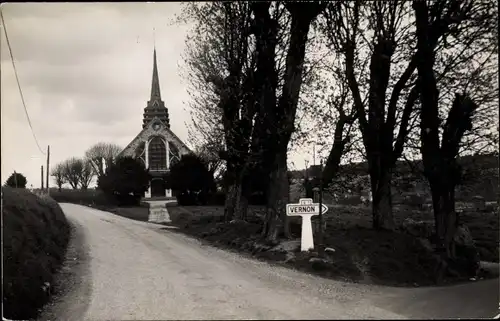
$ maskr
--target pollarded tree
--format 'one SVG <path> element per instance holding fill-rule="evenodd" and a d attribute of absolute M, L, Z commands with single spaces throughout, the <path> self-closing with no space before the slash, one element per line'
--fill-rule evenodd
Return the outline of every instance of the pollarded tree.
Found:
<path fill-rule="evenodd" d="M 489 48 L 493 57 L 497 52 L 496 36 L 498 31 L 497 6 L 492 3 L 471 0 L 465 1 L 450 0 L 430 3 L 423 1 L 413 1 L 413 7 L 416 18 L 417 40 L 417 65 L 419 79 L 417 85 L 421 97 L 420 130 L 421 148 L 424 172 L 431 190 L 435 220 L 437 249 L 446 263 L 453 263 L 457 258 L 455 237 L 459 224 L 455 207 L 455 188 L 461 175 L 457 161 L 457 157 L 465 134 L 473 128 L 474 117 L 480 106 L 470 97 L 476 94 L 467 87 L 458 88 L 444 121 L 440 117 L 440 111 L 443 107 L 440 102 L 440 97 L 443 93 L 439 89 L 435 67 L 438 56 L 432 46 L 434 34 L 433 26 L 438 22 L 449 20 L 453 23 L 448 26 L 450 42 L 457 39 L 464 54 L 479 48 L 483 50 Z M 443 265 L 438 275 L 438 279 L 442 278 L 446 265 Z M 473 80 L 476 73 L 481 74 L 481 68 L 475 72 L 471 72 L 469 76 Z M 489 62 L 487 60 L 482 64 L 477 62 L 476 67 L 482 67 Z M 499 81 L 487 78 L 495 85 Z M 481 43 L 475 45 L 476 40 Z M 487 51 L 485 59 L 489 57 Z"/>
<path fill-rule="evenodd" d="M 195 3 L 186 5 L 184 13 L 187 19 L 196 21 L 193 33 L 187 39 L 188 44 L 185 58 L 188 68 L 188 75 L 190 83 L 197 88 L 193 92 L 192 108 L 196 116 L 195 124 L 201 132 L 202 138 L 209 142 L 215 139 L 225 144 L 224 149 L 220 152 L 220 156 L 225 162 L 226 192 L 225 219 L 230 221 L 236 211 L 239 216 L 245 216 L 246 209 L 245 194 L 241 193 L 246 162 L 248 157 L 251 133 L 253 125 L 252 121 L 255 114 L 254 105 L 251 101 L 252 95 L 248 95 L 252 87 L 250 82 L 255 63 L 251 53 L 253 44 L 251 33 L 252 22 L 250 5 L 246 2 L 212 2 L 201 4 Z M 210 123 L 209 119 L 216 120 Z"/>
<path fill-rule="evenodd" d="M 416 51 L 415 20 L 410 3 L 403 1 L 336 1 L 329 4 L 324 16 L 323 25 L 330 47 L 343 58 L 347 83 L 350 89 L 367 160 L 373 198 L 372 211 L 374 228 L 389 229 L 395 227 L 392 212 L 391 185 L 395 163 L 401 157 L 417 118 L 420 92 L 416 86 L 418 57 Z M 444 15 L 430 23 L 429 46 L 433 52 L 442 53 L 446 50 L 448 38 L 457 22 L 454 16 Z M 456 69 L 457 58 L 461 58 L 460 50 L 453 55 L 439 55 L 444 58 L 435 65 L 440 71 L 440 85 L 445 87 L 452 72 Z M 447 1 L 437 1 L 435 8 L 442 6 Z M 480 33 L 475 33 L 476 38 L 480 38 Z"/>
<path fill-rule="evenodd" d="M 27 179 L 26 178 L 23 174 L 19 173 L 13 172 L 6 181 L 5 184 L 5 186 L 9 186 L 15 188 L 26 188 L 27 183 Z"/>
<path fill-rule="evenodd" d="M 261 141 L 257 144 L 263 151 L 263 168 L 269 175 L 268 195 L 267 199 L 268 203 L 263 235 L 269 240 L 276 240 L 283 231 L 285 236 L 289 235 L 285 208 L 289 198 L 289 191 L 287 161 L 287 155 L 291 138 L 294 131 L 298 104 L 304 76 L 304 65 L 306 54 L 306 47 L 312 24 L 325 8 L 327 3 L 321 2 L 311 2 L 303 3 L 290 1 L 282 3 L 290 17 L 290 32 L 288 46 L 286 46 L 285 63 L 280 94 L 276 97 L 278 79 L 272 70 L 279 70 L 276 66 L 265 69 L 276 56 L 270 49 L 274 45 L 265 39 L 269 34 L 276 35 L 276 24 L 279 20 L 270 20 L 265 10 L 270 10 L 263 5 L 254 3 L 254 13 L 260 27 L 256 37 L 260 47 L 257 51 L 256 85 L 258 85 L 256 101 L 259 113 L 256 121 Z"/>
<path fill-rule="evenodd" d="M 143 162 L 132 157 L 119 157 L 111 165 L 107 167 L 104 175 L 98 178 L 98 187 L 107 195 L 120 203 L 125 205 L 138 204 L 140 199 L 149 188 L 150 175 Z"/>

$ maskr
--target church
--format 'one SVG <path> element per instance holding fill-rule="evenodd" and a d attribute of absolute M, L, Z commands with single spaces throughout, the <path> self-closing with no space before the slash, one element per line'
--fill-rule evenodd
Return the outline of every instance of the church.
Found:
<path fill-rule="evenodd" d="M 172 165 L 179 160 L 181 156 L 191 152 L 189 148 L 174 134 L 170 128 L 170 124 L 168 110 L 161 98 L 160 88 L 157 64 L 156 49 L 154 49 L 153 56 L 153 69 L 151 91 L 151 95 L 146 107 L 144 108 L 142 130 L 125 148 L 118 156 L 128 156 L 139 158 L 145 165 L 152 177 L 150 182 L 150 186 L 145 195 L 146 198 L 172 196 L 172 191 L 166 188 L 166 176 Z"/>

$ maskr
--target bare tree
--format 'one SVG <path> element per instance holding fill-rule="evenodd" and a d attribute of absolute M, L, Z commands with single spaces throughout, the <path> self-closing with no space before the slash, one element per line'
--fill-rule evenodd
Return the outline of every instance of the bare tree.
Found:
<path fill-rule="evenodd" d="M 82 162 L 80 162 L 78 158 L 74 157 L 68 159 L 62 163 L 63 169 L 63 175 L 64 179 L 68 182 L 73 189 L 77 189 L 80 182 L 81 173 L 83 169 Z"/>
<path fill-rule="evenodd" d="M 66 178 L 65 177 L 65 170 L 64 163 L 58 163 L 52 168 L 51 175 L 53 177 L 55 182 L 58 187 L 58 190 L 61 191 L 62 187 L 63 184 L 67 182 Z"/>
<path fill-rule="evenodd" d="M 85 157 L 90 160 L 92 166 L 98 178 L 104 175 L 104 165 L 109 166 L 113 162 L 117 155 L 121 152 L 122 148 L 115 144 L 111 143 L 99 142 L 88 149 L 85 153 Z"/>
<path fill-rule="evenodd" d="M 92 181 L 95 176 L 95 171 L 90 160 L 86 158 L 82 158 L 84 159 L 78 159 L 79 165 L 77 166 L 82 168 L 82 169 L 79 176 L 79 180 L 81 189 L 86 190 Z"/>

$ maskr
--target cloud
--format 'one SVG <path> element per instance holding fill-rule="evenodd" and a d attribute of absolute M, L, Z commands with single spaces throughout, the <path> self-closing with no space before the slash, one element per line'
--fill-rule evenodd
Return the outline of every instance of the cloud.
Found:
<path fill-rule="evenodd" d="M 180 77 L 181 56 L 185 47 L 185 38 L 190 25 L 172 25 L 172 20 L 180 11 L 180 3 L 167 2 L 163 3 L 9 3 L 1 6 L 22 89 L 35 133 L 43 150 L 50 144 L 51 148 L 51 165 L 73 156 L 83 156 L 87 148 L 100 141 L 116 143 L 124 147 L 142 130 L 143 111 L 149 98 L 152 72 L 153 44 L 156 43 L 162 97 L 169 110 L 172 130 L 185 142 L 188 136 L 185 124 L 191 118 L 184 105 L 189 99 L 186 80 Z M 40 165 L 45 165 L 45 157 L 39 150 L 31 133 L 20 97 L 4 33 L 1 36 L 0 66 L 1 70 L 2 182 L 15 170 L 24 173 L 34 186 L 40 186 Z"/>
<path fill-rule="evenodd" d="M 83 156 L 85 149 L 100 141 L 114 142 L 124 146 L 142 129 L 142 114 L 150 94 L 153 42 L 153 27 L 155 30 L 159 72 L 163 99 L 169 110 L 172 128 L 181 139 L 187 140 L 187 131 L 184 122 L 190 118 L 182 103 L 189 98 L 177 70 L 183 48 L 187 26 L 168 26 L 171 20 L 180 8 L 178 3 L 149 4 L 145 3 L 114 4 L 108 3 L 12 3 L 2 5 L 3 14 L 21 86 L 34 130 L 43 150 L 50 144 L 52 164 L 73 156 Z M 29 181 L 39 184 L 39 165 L 44 164 L 44 156 L 40 153 L 31 133 L 22 104 L 5 38 L 2 33 L 1 53 L 2 159 L 2 182 L 15 170 L 26 173 Z"/>

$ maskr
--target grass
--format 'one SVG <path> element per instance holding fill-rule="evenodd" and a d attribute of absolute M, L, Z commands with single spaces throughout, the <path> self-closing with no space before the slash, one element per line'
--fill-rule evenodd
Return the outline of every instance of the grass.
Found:
<path fill-rule="evenodd" d="M 357 282 L 365 282 L 395 286 L 414 286 L 435 285 L 434 270 L 436 262 L 434 254 L 430 252 L 415 238 L 399 231 L 389 232 L 379 232 L 371 229 L 371 209 L 363 206 L 332 206 L 325 217 L 326 225 L 325 245 L 336 250 L 328 253 L 325 261 L 313 260 L 317 253 L 295 253 L 291 255 L 285 251 L 276 251 L 271 244 L 260 244 L 259 237 L 264 209 L 256 206 L 250 206 L 248 222 L 236 222 L 232 224 L 219 223 L 223 213 L 223 206 L 187 207 L 168 206 L 172 224 L 179 227 L 179 232 L 188 234 L 218 246 L 242 252 L 246 252 L 262 259 L 274 261 L 291 267 L 333 278 Z M 498 262 L 498 254 L 499 228 L 498 213 L 485 213 L 463 212 L 462 218 L 469 228 L 481 255 L 481 260 Z M 397 223 L 401 224 L 405 217 L 410 217 L 416 220 L 432 220 L 432 213 L 415 210 L 398 205 L 395 209 Z M 291 224 L 292 235 L 298 239 L 300 235 L 300 223 L 294 220 Z M 469 277 L 459 276 L 449 276 L 444 282 L 453 283 L 465 280 Z"/>
<path fill-rule="evenodd" d="M 11 319 L 35 319 L 39 310 L 49 299 L 50 287 L 53 282 L 53 277 L 63 262 L 66 249 L 70 235 L 70 228 L 62 210 L 54 200 L 46 196 L 38 196 L 25 189 L 15 189 L 3 186 L 2 191 L 3 221 L 3 291 L 4 317 Z"/>
<path fill-rule="evenodd" d="M 50 189 L 50 196 L 55 200 L 60 203 L 70 203 L 83 205 L 88 206 L 113 206 L 112 202 L 99 190 L 93 189 L 81 190 L 63 189 L 60 191 L 56 189 Z"/>
<path fill-rule="evenodd" d="M 87 206 L 101 210 L 108 211 L 134 220 L 147 221 L 149 213 L 149 203 L 141 202 L 140 206 L 118 206 L 109 200 L 101 191 L 93 189 L 83 190 L 78 190 L 64 189 L 60 191 L 54 189 L 50 191 L 51 197 L 58 202 L 63 203 L 72 203 Z"/>

